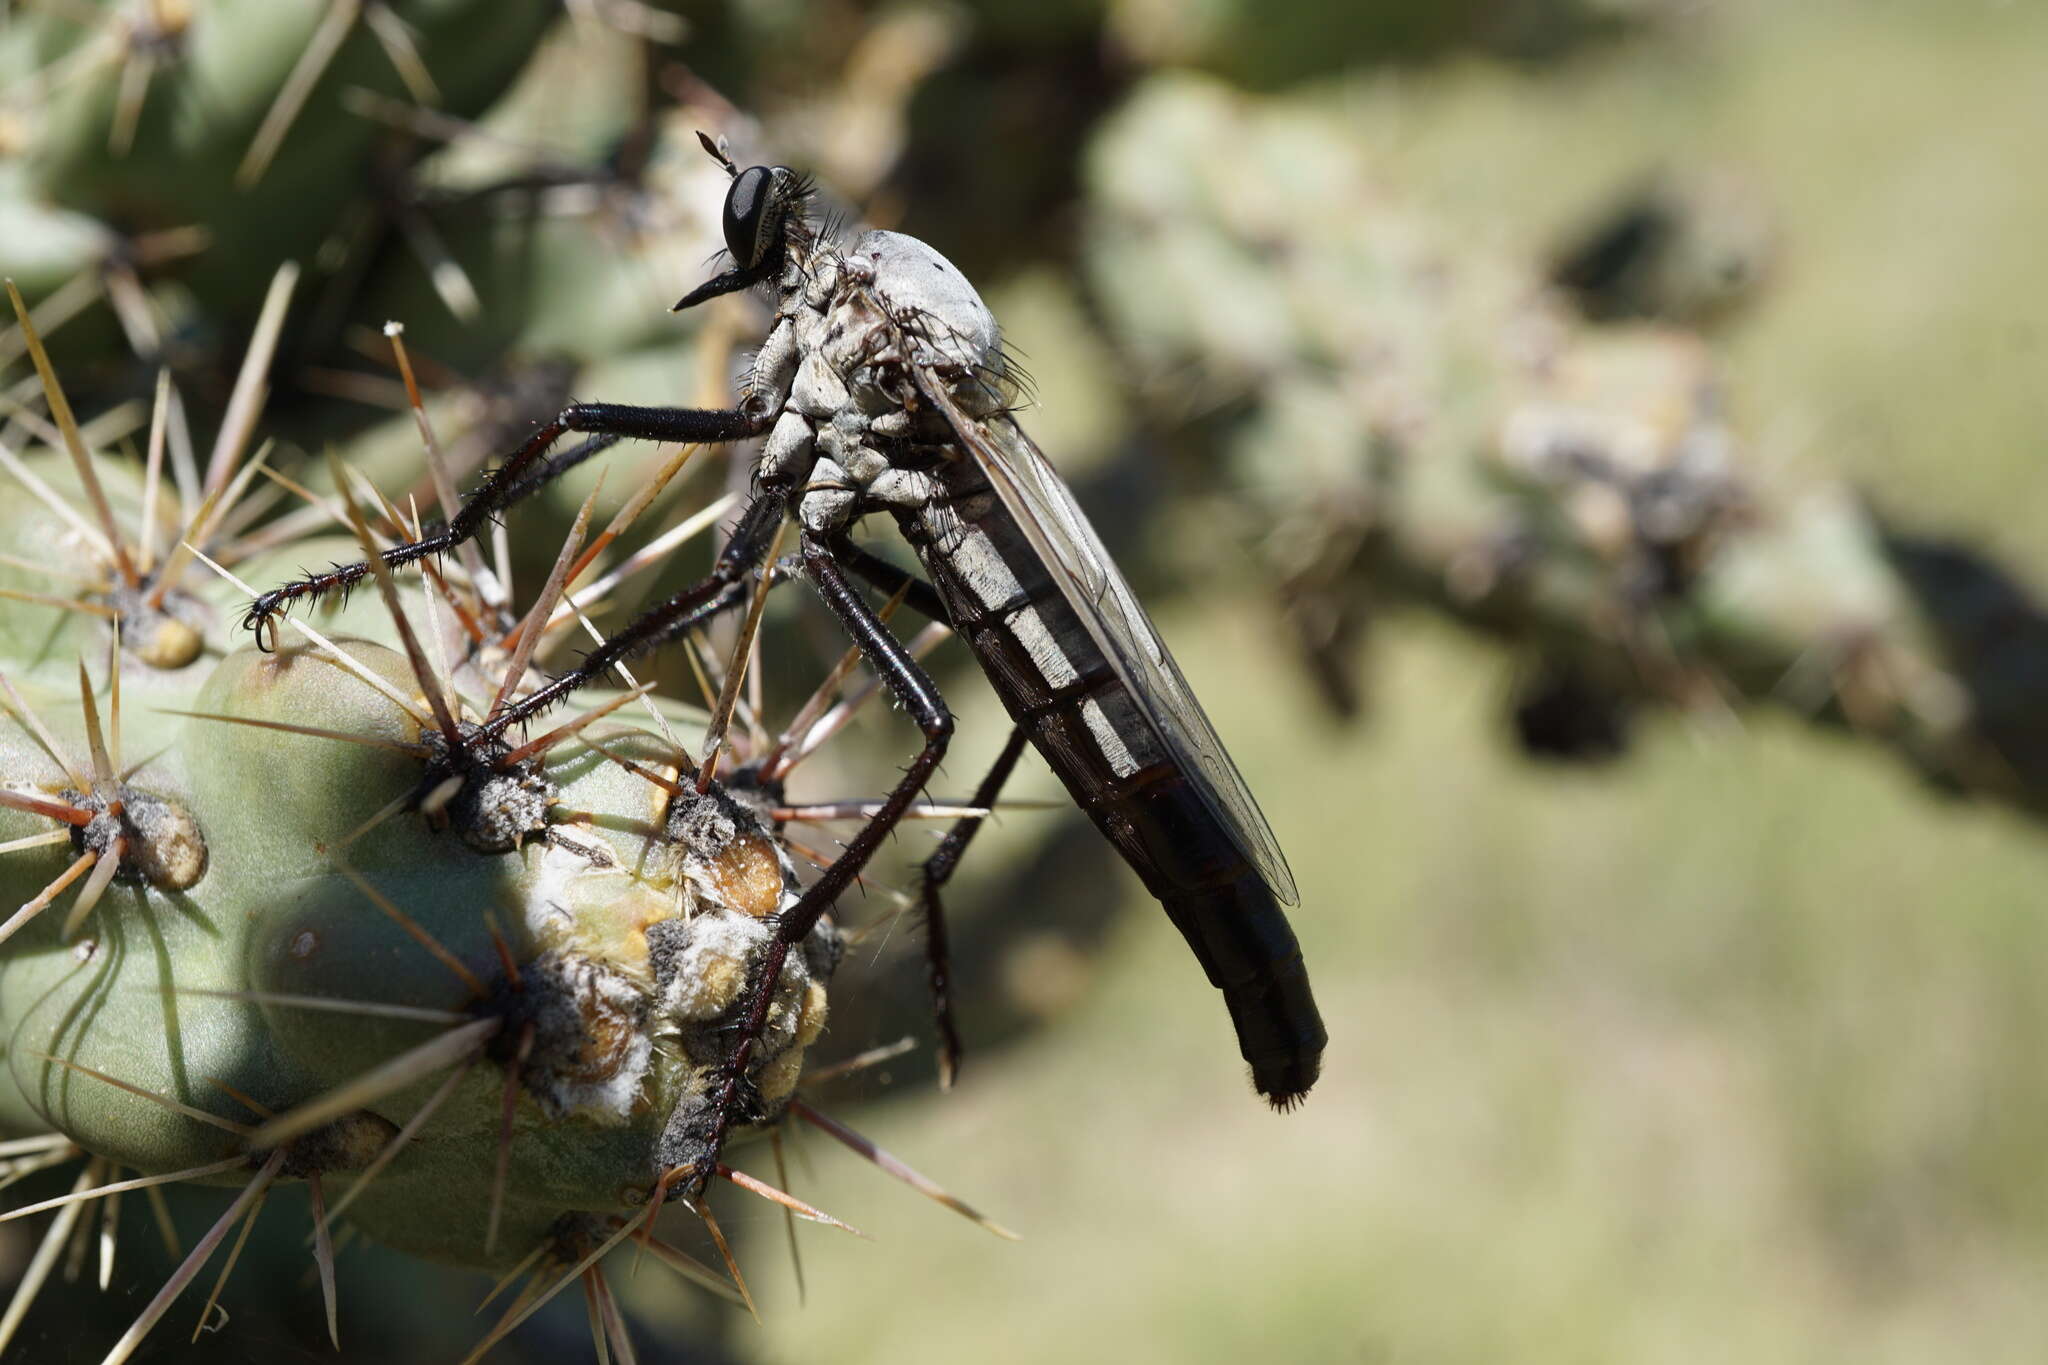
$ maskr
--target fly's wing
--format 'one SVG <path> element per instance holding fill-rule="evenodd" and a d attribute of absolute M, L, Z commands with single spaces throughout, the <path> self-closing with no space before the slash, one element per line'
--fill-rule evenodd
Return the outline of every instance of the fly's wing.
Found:
<path fill-rule="evenodd" d="M 1203 800 L 1282 903 L 1298 904 L 1298 890 L 1276 837 L 1174 659 L 1066 485 L 1037 446 L 1006 412 L 979 421 L 961 410 L 942 378 L 922 366 L 912 366 L 920 390 L 945 416 L 964 447 L 973 455 L 1081 621 L 1085 624 L 1163 746 L 1192 781 Z"/>

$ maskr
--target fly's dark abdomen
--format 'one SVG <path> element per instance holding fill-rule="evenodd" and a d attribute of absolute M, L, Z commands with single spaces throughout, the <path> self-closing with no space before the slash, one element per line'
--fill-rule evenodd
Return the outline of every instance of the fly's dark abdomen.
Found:
<path fill-rule="evenodd" d="M 1090 815 L 1161 904 L 1224 999 L 1256 1089 L 1277 1107 L 1288 1108 L 1305 1094 L 1317 1077 L 1326 1037 L 1296 938 L 1273 891 L 1216 827 L 1214 818 L 1185 779 L 1171 769 L 1141 789 L 1087 806 Z M 1076 785 L 1061 771 L 1071 791 Z"/>
<path fill-rule="evenodd" d="M 1120 780 L 1108 780 L 1091 727 L 1077 724 L 1072 703 L 1017 717 L 1075 799 L 1159 901 L 1224 999 L 1256 1088 L 1277 1106 L 1287 1107 L 1302 1096 L 1316 1079 L 1326 1038 L 1296 938 L 1275 895 L 1225 835 L 1186 778 L 1168 764 L 1158 763 Z"/>
<path fill-rule="evenodd" d="M 950 499 L 898 518 L 960 633 L 986 672 L 1004 705 L 1072 795 L 1166 910 L 1226 1002 L 1256 1088 L 1278 1107 L 1289 1107 L 1314 1083 L 1326 1039 L 1296 940 L 1276 896 L 1183 771 L 1168 755 L 1111 664 L 994 498 L 969 486 Z"/>
<path fill-rule="evenodd" d="M 1288 1108 L 1306 1094 L 1317 1078 L 1327 1036 L 1312 995 L 1302 955 L 1283 913 L 1262 877 L 1252 871 L 1230 883 L 1189 893 L 1161 896 L 1161 902 L 1224 998 L 1256 1089 L 1278 1108 Z"/>

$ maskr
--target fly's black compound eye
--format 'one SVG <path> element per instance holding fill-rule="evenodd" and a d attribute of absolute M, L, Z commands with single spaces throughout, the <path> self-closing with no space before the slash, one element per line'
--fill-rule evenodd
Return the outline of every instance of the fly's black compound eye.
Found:
<path fill-rule="evenodd" d="M 776 246 L 799 179 L 788 167 L 754 166 L 738 174 L 733 180 L 724 205 L 723 233 L 736 264 L 743 269 L 755 268 Z"/>

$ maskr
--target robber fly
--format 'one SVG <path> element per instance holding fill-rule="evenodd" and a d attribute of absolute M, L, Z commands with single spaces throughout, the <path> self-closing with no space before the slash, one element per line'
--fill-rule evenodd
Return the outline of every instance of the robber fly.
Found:
<path fill-rule="evenodd" d="M 743 1099 L 737 1088 L 785 956 L 850 883 L 939 766 L 953 722 L 936 688 L 848 577 L 905 590 L 911 604 L 950 624 L 975 654 L 1017 728 L 975 804 L 988 805 L 1027 737 L 1172 918 L 1225 1000 L 1256 1088 L 1277 1108 L 1291 1108 L 1315 1082 L 1326 1037 L 1282 903 L 1296 903 L 1296 886 L 1275 837 L 1167 649 L 1066 487 L 1008 410 L 1009 376 L 997 323 L 965 276 L 928 244 L 898 233 L 872 230 L 841 246 L 812 223 L 809 182 L 781 165 L 741 169 L 699 134 L 732 178 L 721 221 L 733 263 L 675 304 L 678 311 L 757 284 L 773 286 L 776 318 L 730 411 L 573 404 L 540 428 L 434 533 L 383 554 L 393 567 L 453 548 L 560 470 L 621 439 L 720 443 L 765 435 L 749 502 L 711 573 L 617 630 L 581 661 L 474 731 L 482 746 L 630 656 L 678 637 L 743 600 L 786 517 L 800 525 L 800 569 L 925 736 L 923 747 L 871 820 L 782 917 L 712 1119 L 677 1151 L 706 1174 Z M 921 583 L 851 542 L 853 526 L 875 511 L 893 516 L 931 580 Z M 368 569 L 356 564 L 290 583 L 255 600 L 246 620 L 264 641 L 290 601 L 355 583 Z M 936 888 L 973 826 L 951 834 L 928 869 L 928 909 L 938 914 Z M 547 449 L 570 431 L 590 439 L 549 459 Z M 943 964 L 934 960 L 934 993 L 943 993 Z"/>

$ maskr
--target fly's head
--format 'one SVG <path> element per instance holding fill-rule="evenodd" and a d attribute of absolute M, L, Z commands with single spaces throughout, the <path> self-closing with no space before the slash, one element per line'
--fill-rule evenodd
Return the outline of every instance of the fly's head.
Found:
<path fill-rule="evenodd" d="M 741 170 L 719 145 L 700 131 L 698 140 L 732 177 L 721 215 L 721 230 L 733 262 L 731 268 L 699 287 L 674 306 L 677 312 L 710 298 L 776 278 L 793 254 L 808 246 L 816 236 L 807 211 L 814 187 L 810 179 L 785 166 L 757 165 Z"/>
<path fill-rule="evenodd" d="M 737 267 L 748 272 L 771 267 L 782 259 L 793 228 L 802 226 L 805 208 L 811 193 L 810 182 L 787 166 L 756 166 L 735 173 L 722 210 L 722 232 Z"/>

